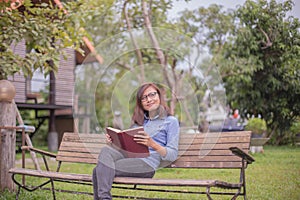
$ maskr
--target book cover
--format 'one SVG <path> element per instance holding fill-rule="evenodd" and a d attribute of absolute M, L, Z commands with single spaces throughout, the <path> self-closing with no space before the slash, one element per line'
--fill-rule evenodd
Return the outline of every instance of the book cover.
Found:
<path fill-rule="evenodd" d="M 122 152 L 125 157 L 132 158 L 137 158 L 148 157 L 149 155 L 149 150 L 147 146 L 140 144 L 136 143 L 133 139 L 134 135 L 138 134 L 139 131 L 144 131 L 143 127 L 140 127 L 123 130 L 119 130 L 111 127 L 107 127 L 106 130 L 107 134 L 109 134 L 112 140 L 113 146 Z"/>

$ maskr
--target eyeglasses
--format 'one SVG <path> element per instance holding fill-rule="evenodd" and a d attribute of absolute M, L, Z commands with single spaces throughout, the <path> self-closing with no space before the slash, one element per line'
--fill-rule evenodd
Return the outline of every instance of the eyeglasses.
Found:
<path fill-rule="evenodd" d="M 141 97 L 141 101 L 143 102 L 147 101 L 148 97 L 151 99 L 152 99 L 156 96 L 157 92 L 152 92 L 148 94 Z"/>

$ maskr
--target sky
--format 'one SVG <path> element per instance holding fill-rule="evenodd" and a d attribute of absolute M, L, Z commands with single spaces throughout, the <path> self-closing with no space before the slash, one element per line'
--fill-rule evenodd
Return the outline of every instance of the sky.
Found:
<path fill-rule="evenodd" d="M 244 0 L 192 0 L 187 3 L 183 0 L 178 0 L 180 1 L 174 1 L 174 7 L 171 15 L 174 15 L 180 11 L 184 10 L 186 8 L 192 10 L 202 6 L 204 7 L 208 7 L 211 4 L 216 4 L 223 5 L 225 9 L 226 8 L 237 9 L 235 8 L 239 5 L 244 5 L 242 4 L 246 1 Z M 293 0 L 295 5 L 291 13 L 290 12 L 291 15 L 300 19 L 300 0 Z M 279 2 L 283 2 L 285 0 L 276 0 Z"/>

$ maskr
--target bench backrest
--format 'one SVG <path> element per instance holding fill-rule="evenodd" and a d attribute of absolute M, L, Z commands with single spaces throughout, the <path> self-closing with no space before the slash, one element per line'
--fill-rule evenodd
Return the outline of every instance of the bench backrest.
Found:
<path fill-rule="evenodd" d="M 249 151 L 251 134 L 251 131 L 239 131 L 235 132 L 228 132 L 196 134 L 181 133 L 180 137 L 179 152 L 179 156 L 177 160 L 168 167 L 176 168 L 242 168 L 241 159 L 234 155 L 229 149 L 231 147 L 238 147 L 247 152 Z M 67 162 L 75 162 L 96 164 L 97 162 L 98 155 L 101 149 L 105 145 L 105 138 L 104 134 L 90 134 L 64 133 L 64 135 L 58 151 L 57 158 L 58 161 Z"/>

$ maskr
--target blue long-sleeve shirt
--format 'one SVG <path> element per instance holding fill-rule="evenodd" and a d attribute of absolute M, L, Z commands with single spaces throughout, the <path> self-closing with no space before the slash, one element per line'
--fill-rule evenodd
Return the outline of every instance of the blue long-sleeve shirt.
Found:
<path fill-rule="evenodd" d="M 162 156 L 153 149 L 149 147 L 150 155 L 151 156 L 144 158 L 140 158 L 145 162 L 156 170 L 159 166 L 162 160 L 163 161 L 169 161 L 171 162 L 176 160 L 178 154 L 179 132 L 179 124 L 177 119 L 173 116 L 168 116 L 161 118 L 157 116 L 157 117 L 153 119 L 145 118 L 144 124 L 143 124 L 145 132 L 150 135 L 151 138 L 156 142 L 162 146 L 166 148 L 166 154 L 164 157 Z"/>

